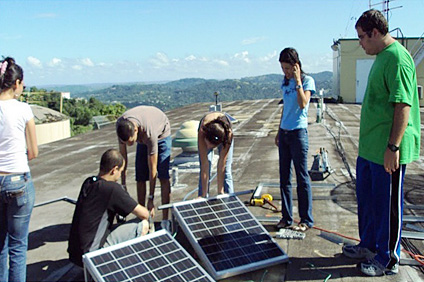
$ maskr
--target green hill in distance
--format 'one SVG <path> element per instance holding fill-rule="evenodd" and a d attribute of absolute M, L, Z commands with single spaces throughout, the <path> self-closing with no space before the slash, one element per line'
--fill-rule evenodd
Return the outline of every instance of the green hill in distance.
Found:
<path fill-rule="evenodd" d="M 83 98 L 87 99 L 93 97 L 104 103 L 114 103 L 118 102 L 130 108 L 140 105 L 150 105 L 155 106 L 165 111 L 183 106 L 189 104 L 204 102 L 215 102 L 214 92 L 219 92 L 218 101 L 251 100 L 258 99 L 281 98 L 281 93 L 280 88 L 283 76 L 280 74 L 269 74 L 260 76 L 220 80 L 196 78 L 187 78 L 169 82 L 145 83 L 134 83 L 109 85 L 103 84 L 104 88 L 100 85 L 74 86 L 66 86 L 54 87 L 55 91 L 71 92 L 71 98 Z M 317 92 L 321 89 L 324 89 L 325 97 L 332 96 L 332 72 L 327 71 L 314 74 L 309 74 L 315 79 Z M 81 91 L 85 88 L 88 91 Z"/>

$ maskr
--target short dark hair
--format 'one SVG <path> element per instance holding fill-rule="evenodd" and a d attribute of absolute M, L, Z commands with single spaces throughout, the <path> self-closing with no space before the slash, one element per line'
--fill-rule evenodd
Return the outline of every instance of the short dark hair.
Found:
<path fill-rule="evenodd" d="M 6 90 L 12 88 L 15 84 L 17 80 L 23 81 L 23 72 L 22 68 L 18 65 L 16 64 L 14 59 L 10 57 L 6 57 L 5 59 L 1 61 L 0 66 L 1 66 L 0 77 L 0 90 Z"/>
<path fill-rule="evenodd" d="M 101 158 L 100 165 L 100 174 L 104 174 L 109 172 L 116 166 L 118 166 L 118 169 L 122 167 L 124 163 L 124 159 L 120 152 L 118 150 L 114 149 L 109 149 L 105 152 L 104 152 Z"/>
<path fill-rule="evenodd" d="M 378 30 L 383 36 L 387 34 L 388 32 L 388 23 L 386 19 L 382 13 L 378 10 L 372 9 L 369 10 L 364 12 L 357 21 L 355 25 L 356 29 L 360 27 L 368 36 L 369 37 L 371 37 L 371 34 L 374 28 Z"/>
<path fill-rule="evenodd" d="M 129 120 L 123 117 L 121 117 L 117 120 L 116 125 L 116 130 L 118 138 L 122 141 L 125 142 L 129 140 L 129 138 L 133 136 L 135 131 L 135 127 L 133 123 Z"/>
<path fill-rule="evenodd" d="M 225 115 L 217 118 L 202 126 L 203 131 L 205 132 L 205 136 L 208 141 L 212 144 L 214 145 L 218 145 L 223 144 L 224 146 L 227 145 L 231 144 L 232 140 L 230 140 L 230 126 L 228 120 Z"/>

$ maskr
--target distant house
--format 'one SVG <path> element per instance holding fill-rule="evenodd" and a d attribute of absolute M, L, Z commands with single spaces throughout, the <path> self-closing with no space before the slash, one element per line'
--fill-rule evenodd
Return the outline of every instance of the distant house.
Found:
<path fill-rule="evenodd" d="M 35 117 L 37 142 L 39 146 L 40 145 L 48 143 L 71 137 L 70 118 L 63 114 L 54 110 L 44 107 L 32 104 L 30 106 Z"/>
<path fill-rule="evenodd" d="M 362 104 L 363 98 L 367 84 L 368 74 L 376 56 L 371 56 L 367 55 L 359 44 L 358 39 L 338 39 L 331 47 L 333 51 L 333 92 L 338 95 L 347 103 L 355 103 Z M 419 92 L 420 106 L 424 108 L 424 95 L 423 91 L 424 81 L 424 39 L 422 38 L 398 38 L 397 40 L 405 46 L 413 56 L 416 65 L 418 88 Z"/>

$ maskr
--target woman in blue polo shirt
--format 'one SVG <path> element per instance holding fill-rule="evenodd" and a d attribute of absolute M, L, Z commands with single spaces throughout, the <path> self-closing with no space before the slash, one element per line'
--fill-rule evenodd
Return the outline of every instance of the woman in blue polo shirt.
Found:
<path fill-rule="evenodd" d="M 277 229 L 286 228 L 291 228 L 295 230 L 304 232 L 313 226 L 312 205 L 312 192 L 307 167 L 308 143 L 307 120 L 310 96 L 315 92 L 315 83 L 312 77 L 308 76 L 303 72 L 297 51 L 292 48 L 285 48 L 280 54 L 279 60 L 284 74 L 284 79 L 281 88 L 283 95 L 284 105 L 279 128 L 278 133 L 275 139 L 275 143 L 279 149 L 279 159 L 280 189 L 282 201 L 282 218 L 277 225 Z M 298 205 L 300 218 L 299 224 L 293 227 L 292 198 L 291 171 L 291 163 L 293 162 L 295 168 L 297 184 Z"/>

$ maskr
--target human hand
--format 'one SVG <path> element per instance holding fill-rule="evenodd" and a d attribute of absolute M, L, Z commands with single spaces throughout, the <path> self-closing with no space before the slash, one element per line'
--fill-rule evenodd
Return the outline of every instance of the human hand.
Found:
<path fill-rule="evenodd" d="M 394 152 L 387 148 L 384 155 L 384 168 L 387 173 L 392 174 L 392 172 L 395 172 L 399 167 L 399 151 Z"/>
<path fill-rule="evenodd" d="M 278 147 L 279 145 L 279 134 L 277 133 L 276 137 L 275 135 L 275 140 L 274 141 L 276 146 Z"/>
<path fill-rule="evenodd" d="M 148 201 L 147 208 L 150 213 L 150 216 L 153 218 L 155 214 L 155 207 L 153 201 L 153 199 L 149 199 Z"/>
<path fill-rule="evenodd" d="M 301 84 L 301 76 L 300 67 L 298 63 L 296 63 L 293 67 L 293 76 L 296 82 L 298 83 L 300 82 Z"/>
<path fill-rule="evenodd" d="M 142 229 L 141 236 L 142 236 L 146 235 L 149 231 L 150 224 L 149 224 L 148 220 L 142 220 Z"/>

